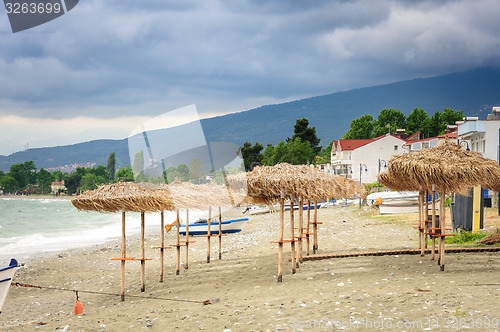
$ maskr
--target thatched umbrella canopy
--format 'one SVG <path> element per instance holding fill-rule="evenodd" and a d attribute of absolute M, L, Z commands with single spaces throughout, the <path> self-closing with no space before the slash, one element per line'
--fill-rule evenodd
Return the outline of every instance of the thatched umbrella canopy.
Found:
<path fill-rule="evenodd" d="M 136 260 L 141 260 L 141 291 L 145 291 L 145 261 L 144 238 L 145 212 L 158 212 L 166 210 L 173 210 L 175 206 L 169 191 L 165 188 L 159 189 L 151 186 L 151 184 L 144 183 L 122 182 L 117 183 L 102 185 L 96 189 L 91 191 L 87 191 L 72 199 L 72 204 L 79 210 L 103 212 L 122 212 L 122 256 L 113 259 L 121 261 L 121 299 L 124 300 L 125 294 L 125 261 L 135 259 L 126 256 L 125 212 L 141 212 L 141 257 Z"/>
<path fill-rule="evenodd" d="M 438 191 L 462 193 L 466 192 L 468 188 L 477 185 L 496 191 L 500 191 L 500 165 L 493 160 L 484 158 L 480 153 L 464 150 L 458 145 L 449 141 L 443 141 L 435 147 L 422 150 L 418 153 L 393 156 L 388 163 L 387 171 L 380 174 L 378 178 L 381 183 L 394 190 L 419 190 L 420 186 L 425 190 L 431 190 L 433 183 Z"/>
<path fill-rule="evenodd" d="M 232 206 L 233 204 L 230 190 L 227 186 L 219 185 L 213 182 L 205 184 L 195 184 L 188 182 L 174 182 L 166 186 L 161 186 L 161 188 L 167 188 L 175 204 L 176 208 L 205 208 L 218 206 L 221 207 Z"/>
<path fill-rule="evenodd" d="M 438 264 L 444 271 L 444 254 L 445 221 L 444 195 L 449 192 L 460 193 L 466 193 L 469 187 L 480 186 L 496 191 L 500 191 L 500 165 L 494 161 L 483 157 L 477 152 L 463 150 L 460 146 L 450 141 L 443 141 L 435 147 L 421 150 L 419 153 L 394 156 L 389 160 L 387 171 L 378 175 L 379 181 L 391 189 L 400 190 L 420 190 L 419 206 L 419 226 L 421 255 L 423 256 L 426 242 L 425 234 L 432 234 L 432 260 L 434 256 L 435 238 L 439 236 Z M 428 220 L 427 213 L 427 204 L 424 211 L 424 193 L 430 191 L 437 191 L 441 192 L 439 228 L 436 228 L 436 219 L 434 205 L 436 200 L 432 200 L 432 226 L 429 233 L 424 233 L 427 228 L 423 222 Z"/>
<path fill-rule="evenodd" d="M 74 206 L 79 210 L 103 212 L 156 212 L 164 210 L 173 210 L 175 206 L 168 189 L 164 188 L 159 190 L 152 188 L 148 183 L 118 182 L 117 183 L 101 185 L 97 189 L 90 191 L 86 191 L 78 196 L 74 197 L 71 201 Z"/>
<path fill-rule="evenodd" d="M 355 181 L 331 174 L 324 173 L 317 169 L 304 165 L 292 165 L 285 163 L 281 163 L 274 166 L 257 166 L 250 172 L 228 177 L 228 181 L 232 188 L 240 188 L 244 186 L 247 188 L 248 196 L 247 200 L 255 202 L 270 203 L 280 198 L 282 193 L 288 198 L 296 198 L 301 197 L 304 199 L 312 200 L 329 197 L 350 197 L 364 192 L 364 188 Z"/>
<path fill-rule="evenodd" d="M 356 182 L 336 175 L 328 174 L 306 165 L 292 165 L 283 163 L 272 166 L 257 166 L 250 172 L 227 177 L 228 185 L 235 191 L 246 189 L 247 195 L 245 201 L 249 203 L 261 203 L 270 204 L 276 201 L 280 202 L 279 240 L 275 242 L 279 244 L 278 259 L 278 281 L 282 282 L 283 246 L 284 242 L 290 242 L 292 254 L 292 273 L 296 272 L 295 249 L 295 240 L 299 240 L 299 262 L 302 258 L 302 239 L 304 235 L 303 229 L 307 229 L 307 234 L 314 234 L 314 248 L 317 248 L 317 228 L 316 209 L 313 223 L 314 227 L 313 233 L 308 233 L 309 221 L 307 228 L 303 227 L 302 207 L 300 206 L 304 200 L 309 201 L 330 197 L 348 197 L 365 192 L 363 187 Z M 299 202 L 299 237 L 295 238 L 294 216 L 294 207 L 290 207 L 290 241 L 284 241 L 284 199 L 289 199 L 291 203 Z"/>

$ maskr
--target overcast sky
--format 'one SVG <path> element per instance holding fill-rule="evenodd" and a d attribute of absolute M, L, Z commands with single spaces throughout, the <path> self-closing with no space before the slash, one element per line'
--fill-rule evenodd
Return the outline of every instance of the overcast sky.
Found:
<path fill-rule="evenodd" d="M 257 1 L 129 0 L 82 0 L 73 10 L 59 18 L 37 27 L 13 34 L 5 10 L 0 8 L 0 156 L 23 150 L 27 143 L 32 147 L 63 145 L 101 138 L 124 138 L 136 127 L 149 118 L 194 103 L 203 117 L 245 110 L 261 106 L 339 91 L 421 77 L 427 77 L 484 66 L 498 66 L 500 62 L 500 2 L 496 0 L 414 1 L 321 1 L 261 0 Z"/>

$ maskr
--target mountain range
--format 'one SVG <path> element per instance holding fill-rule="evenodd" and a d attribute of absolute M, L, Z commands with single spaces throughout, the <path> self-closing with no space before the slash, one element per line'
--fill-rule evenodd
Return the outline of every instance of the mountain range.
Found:
<path fill-rule="evenodd" d="M 402 81 L 378 86 L 361 88 L 293 101 L 281 104 L 267 105 L 246 111 L 201 120 L 202 125 L 207 141 L 218 142 L 231 142 L 241 146 L 246 141 L 253 143 L 258 142 L 264 145 L 268 143 L 275 144 L 293 135 L 293 128 L 297 118 L 308 117 L 310 126 L 314 126 L 323 146 L 328 145 L 331 140 L 341 138 L 349 128 L 352 120 L 366 114 L 371 114 L 375 119 L 383 108 L 395 108 L 408 115 L 416 108 L 423 108 L 429 116 L 446 108 L 461 110 L 468 116 L 477 116 L 484 120 L 493 106 L 500 106 L 500 68 L 480 68 L 441 76 Z M 9 171 L 10 165 L 32 160 L 38 168 L 51 169 L 69 164 L 90 165 L 106 165 L 109 154 L 115 152 L 117 159 L 117 168 L 130 164 L 127 139 L 120 140 L 97 140 L 72 145 L 30 149 L 5 156 L 0 156 L 0 170 Z"/>

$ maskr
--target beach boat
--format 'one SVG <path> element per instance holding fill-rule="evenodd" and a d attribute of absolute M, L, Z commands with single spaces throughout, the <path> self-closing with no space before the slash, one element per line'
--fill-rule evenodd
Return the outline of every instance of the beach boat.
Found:
<path fill-rule="evenodd" d="M 12 281 L 12 279 L 16 270 L 15 268 L 18 266 L 18 262 L 14 259 L 11 259 L 9 266 L 1 268 L 0 269 L 0 313 L 1 313 L 2 308 L 10 286 Z"/>
<path fill-rule="evenodd" d="M 250 206 L 252 207 L 247 207 L 247 209 L 242 213 L 248 213 L 251 215 L 256 215 L 265 214 L 271 212 L 270 208 L 266 206 Z"/>
<path fill-rule="evenodd" d="M 407 200 L 395 200 L 390 202 L 378 205 L 379 209 L 381 215 L 386 214 L 411 213 L 418 213 L 418 201 L 414 202 Z M 438 200 L 436 200 L 436 209 L 438 212 L 440 204 Z M 431 211 L 431 204 L 429 204 L 429 211 Z"/>
<path fill-rule="evenodd" d="M 236 219 L 221 222 L 221 229 L 223 234 L 236 233 L 240 232 L 248 219 L 249 218 L 244 218 L 240 219 Z M 189 225 L 189 235 L 203 235 L 207 234 L 208 226 L 208 222 L 205 220 L 201 220 Z M 219 234 L 219 221 L 212 221 L 210 224 L 210 234 Z M 186 233 L 186 225 L 180 225 L 179 232 L 180 234 L 185 235 Z"/>
<path fill-rule="evenodd" d="M 419 193 L 415 191 L 398 191 L 394 192 L 379 192 L 373 193 L 368 195 L 366 199 L 369 206 L 373 205 L 379 197 L 384 203 L 388 203 L 395 200 L 402 200 L 418 202 Z"/>
<path fill-rule="evenodd" d="M 350 206 L 354 204 L 355 203 L 359 202 L 359 199 L 338 199 L 334 204 L 334 206 Z"/>

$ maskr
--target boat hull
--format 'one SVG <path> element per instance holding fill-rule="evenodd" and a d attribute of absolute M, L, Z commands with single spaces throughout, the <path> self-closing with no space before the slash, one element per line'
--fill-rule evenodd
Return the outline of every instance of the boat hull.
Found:
<path fill-rule="evenodd" d="M 385 204 L 381 203 L 379 207 L 380 214 L 388 214 L 409 213 L 418 213 L 418 203 L 389 204 Z M 436 201 L 436 210 L 439 210 L 439 201 Z M 432 211 L 430 207 L 431 206 L 429 203 L 429 212 Z"/>
<path fill-rule="evenodd" d="M 256 215 L 265 214 L 270 212 L 270 209 L 268 208 L 257 208 L 255 209 L 250 209 L 249 212 L 250 215 Z"/>
<path fill-rule="evenodd" d="M 238 219 L 226 221 L 221 221 L 221 230 L 223 234 L 237 233 L 240 232 L 248 219 L 249 218 L 241 218 L 243 219 Z M 201 223 L 197 224 L 189 224 L 189 235 L 206 235 L 208 230 L 208 223 Z M 219 222 L 210 222 L 210 234 L 219 234 Z M 186 235 L 186 225 L 181 225 L 179 229 L 179 234 Z"/>
<path fill-rule="evenodd" d="M 15 259 L 11 259 L 9 266 L 1 268 L 0 271 L 0 314 L 6 297 L 14 275 L 16 270 L 16 268 L 18 265 L 17 261 Z"/>

